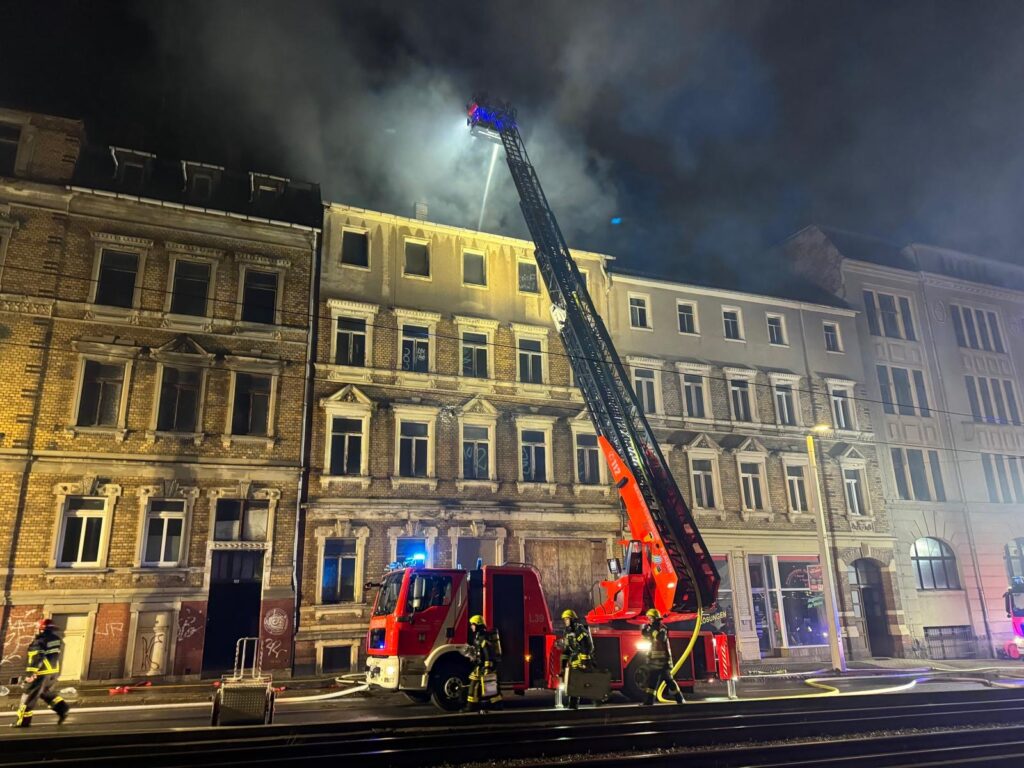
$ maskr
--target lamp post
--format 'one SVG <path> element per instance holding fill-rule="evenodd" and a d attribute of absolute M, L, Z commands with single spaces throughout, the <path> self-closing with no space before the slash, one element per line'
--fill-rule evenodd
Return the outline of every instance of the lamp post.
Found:
<path fill-rule="evenodd" d="M 817 532 L 823 588 L 829 633 L 829 641 L 832 669 L 837 672 L 846 672 L 847 668 L 839 618 L 837 594 L 834 578 L 834 568 L 832 554 L 827 537 L 824 504 L 819 480 L 815 434 L 825 434 L 831 431 L 831 427 L 827 425 L 816 425 L 806 437 L 807 454 L 812 475 L 817 516 Z"/>

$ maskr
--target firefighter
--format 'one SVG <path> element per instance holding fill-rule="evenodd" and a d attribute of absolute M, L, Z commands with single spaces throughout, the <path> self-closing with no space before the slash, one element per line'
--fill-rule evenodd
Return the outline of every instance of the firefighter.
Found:
<path fill-rule="evenodd" d="M 644 666 L 645 678 L 645 698 L 642 705 L 654 705 L 659 685 L 664 682 L 667 693 L 679 704 L 684 703 L 682 693 L 672 674 L 672 656 L 668 633 L 662 622 L 662 616 L 657 609 L 652 608 L 645 613 L 649 621 L 642 629 L 642 636 L 650 645 Z"/>
<path fill-rule="evenodd" d="M 502 700 L 498 675 L 498 666 L 501 660 L 501 649 L 500 638 L 497 631 L 488 629 L 482 615 L 475 615 L 469 619 L 470 629 L 470 643 L 473 649 L 474 667 L 469 676 L 469 687 L 466 706 L 471 709 L 476 708 L 482 713 L 493 707 L 500 708 Z M 485 684 L 488 677 L 492 678 L 495 691 L 488 696 Z"/>
<path fill-rule="evenodd" d="M 563 680 L 568 681 L 568 670 L 576 669 L 585 670 L 593 669 L 593 662 L 594 642 L 589 627 L 580 619 L 575 611 L 571 609 L 567 609 L 560 614 L 565 627 L 565 631 L 560 642 L 562 653 L 561 659 Z M 570 696 L 568 700 L 568 707 L 575 710 L 579 707 L 580 697 Z"/>
<path fill-rule="evenodd" d="M 23 680 L 23 693 L 17 713 L 17 718 L 12 727 L 28 727 L 32 724 L 33 706 L 37 699 L 41 699 L 49 705 L 57 715 L 59 723 L 63 723 L 69 711 L 69 704 L 54 691 L 60 671 L 61 640 L 51 619 L 41 619 L 38 625 L 38 633 L 27 648 L 26 676 Z"/>

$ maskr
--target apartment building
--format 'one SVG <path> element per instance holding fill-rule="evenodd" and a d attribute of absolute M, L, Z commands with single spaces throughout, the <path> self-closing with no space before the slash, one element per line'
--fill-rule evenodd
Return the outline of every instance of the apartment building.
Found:
<path fill-rule="evenodd" d="M 873 418 L 877 425 L 884 494 L 896 528 L 899 579 L 915 653 L 935 658 L 998 654 L 1013 635 L 1001 599 L 1012 576 L 1024 575 L 1021 565 L 1024 436 L 1019 369 L 1024 351 L 1024 268 L 932 246 L 913 244 L 902 247 L 866 236 L 814 226 L 791 237 L 779 250 L 791 263 L 859 310 L 857 336 L 861 344 Z"/>
<path fill-rule="evenodd" d="M 322 212 L 318 187 L 264 174 L 237 172 L 200 162 L 167 160 L 133 149 L 88 145 L 81 122 L 0 109 L 0 355 L 4 369 L 0 414 L 0 549 L 4 553 L 3 674 L 13 677 L 24 671 L 25 651 L 40 616 L 53 616 L 65 638 L 62 679 L 214 675 L 231 666 L 237 636 L 260 636 L 265 666 L 280 674 L 290 671 L 294 620 L 294 541 L 300 489 L 311 289 Z"/>

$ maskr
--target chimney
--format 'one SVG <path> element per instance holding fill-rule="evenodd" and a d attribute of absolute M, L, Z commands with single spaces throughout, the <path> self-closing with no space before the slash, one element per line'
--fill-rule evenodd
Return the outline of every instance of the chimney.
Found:
<path fill-rule="evenodd" d="M 424 202 L 416 202 L 414 205 L 414 217 L 418 220 L 426 221 L 428 217 L 428 205 Z"/>

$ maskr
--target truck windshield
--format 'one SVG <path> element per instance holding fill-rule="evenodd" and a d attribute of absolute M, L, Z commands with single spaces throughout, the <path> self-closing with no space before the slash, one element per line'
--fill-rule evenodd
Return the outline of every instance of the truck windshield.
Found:
<path fill-rule="evenodd" d="M 393 614 L 397 606 L 405 571 L 400 571 L 391 574 L 386 577 L 380 588 L 377 598 L 373 615 L 378 616 Z"/>
<path fill-rule="evenodd" d="M 1024 593 L 1011 593 L 1011 603 L 1013 616 L 1018 617 L 1024 616 Z"/>
<path fill-rule="evenodd" d="M 452 577 L 448 575 L 436 574 L 417 573 L 411 578 L 406 609 L 407 613 L 417 612 L 433 607 L 449 605 L 451 601 L 452 583 Z M 414 605 L 413 595 L 417 592 L 417 581 L 423 581 L 422 597 L 418 606 Z"/>

